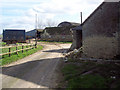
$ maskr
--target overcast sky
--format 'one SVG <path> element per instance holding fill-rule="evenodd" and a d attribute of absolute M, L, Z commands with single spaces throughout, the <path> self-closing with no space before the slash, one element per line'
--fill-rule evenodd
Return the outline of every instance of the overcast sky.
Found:
<path fill-rule="evenodd" d="M 44 24 L 49 21 L 50 22 L 55 22 L 56 24 L 56 25 L 63 21 L 67 21 L 80 23 L 80 12 L 83 12 L 83 22 L 100 4 L 105 0 L 1 0 L 0 3 L 0 13 L 1 11 L 0 15 L 2 18 L 2 22 L 0 19 L 0 26 L 1 30 L 0 34 L 2 31 L 2 29 L 10 28 L 21 29 L 25 29 L 27 31 L 31 30 L 35 28 L 35 14 L 37 14 L 39 18 L 39 22 Z"/>

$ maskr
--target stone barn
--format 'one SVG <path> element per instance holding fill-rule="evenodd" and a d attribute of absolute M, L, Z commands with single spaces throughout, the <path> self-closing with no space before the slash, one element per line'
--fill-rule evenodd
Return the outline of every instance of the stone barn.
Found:
<path fill-rule="evenodd" d="M 83 52 L 82 57 L 96 58 L 103 59 L 118 59 L 120 55 L 120 2 L 103 2 L 87 19 L 83 22 L 81 26 L 82 26 L 82 46 Z"/>
<path fill-rule="evenodd" d="M 41 40 L 54 41 L 72 41 L 72 36 L 70 30 L 72 28 L 81 25 L 78 23 L 64 22 L 60 23 L 57 27 L 48 27 L 44 29 L 44 32 L 41 36 Z"/>

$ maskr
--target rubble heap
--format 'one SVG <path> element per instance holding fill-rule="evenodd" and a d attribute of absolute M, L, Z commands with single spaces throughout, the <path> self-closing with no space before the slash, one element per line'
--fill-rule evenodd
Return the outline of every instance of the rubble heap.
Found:
<path fill-rule="evenodd" d="M 84 53 L 82 51 L 82 47 L 78 49 L 73 49 L 75 50 L 69 52 L 64 56 L 67 58 L 75 59 L 76 58 L 80 58 L 82 53 Z"/>

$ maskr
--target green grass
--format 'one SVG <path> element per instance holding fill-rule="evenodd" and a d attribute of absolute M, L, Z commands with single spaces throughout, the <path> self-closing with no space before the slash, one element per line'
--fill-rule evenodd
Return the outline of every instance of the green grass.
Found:
<path fill-rule="evenodd" d="M 3 46 L 7 44 L 4 42 L 0 42 L 0 46 Z"/>
<path fill-rule="evenodd" d="M 75 61 L 73 62 L 72 60 L 68 60 L 68 61 L 61 70 L 64 77 L 64 79 L 62 83 L 60 83 L 62 87 L 63 86 L 65 85 L 65 86 L 67 90 L 73 90 L 77 88 L 114 88 L 112 87 L 116 88 L 120 88 L 120 77 L 119 79 L 120 75 L 119 76 L 120 69 L 119 71 L 120 64 L 118 63 L 119 64 L 113 63 L 106 63 L 100 64 L 95 62 L 89 61 L 84 61 L 86 62 L 81 61 L 77 61 L 75 63 Z M 117 77 L 115 78 L 111 78 L 111 76 Z M 90 72 L 89 71 L 93 70 L 94 71 Z M 89 73 L 85 74 L 86 72 L 89 72 Z M 83 75 L 84 73 L 85 75 Z"/>
<path fill-rule="evenodd" d="M 38 47 L 33 49 L 27 50 L 29 51 L 24 50 L 23 54 L 20 50 L 20 52 L 18 52 L 18 55 L 14 53 L 12 54 L 11 54 L 10 58 L 8 55 L 4 55 L 4 56 L 1 60 L 1 65 L 10 64 L 8 63 L 14 62 L 25 57 L 34 53 L 37 52 L 37 51 L 42 49 L 43 47 L 39 45 L 38 46 Z"/>
<path fill-rule="evenodd" d="M 9 46 L 5 43 L 7 42 L 0 42 L 0 46 Z M 25 43 L 16 43 L 16 45 L 20 45 Z"/>
<path fill-rule="evenodd" d="M 102 77 L 98 75 L 80 75 L 82 76 L 75 77 L 69 80 L 68 85 L 68 86 L 67 90 L 74 90 L 74 88 L 106 88 L 106 80 Z"/>
<path fill-rule="evenodd" d="M 85 68 L 81 66 L 89 65 L 87 64 L 89 63 L 84 63 L 84 65 L 80 66 L 79 66 L 72 64 L 65 65 L 63 69 L 62 68 L 62 72 L 64 76 L 64 80 L 68 82 L 67 86 L 67 90 L 74 90 L 76 88 L 102 88 L 100 87 L 105 88 L 106 87 L 105 84 L 106 84 L 106 80 L 101 76 L 97 75 L 83 75 L 85 76 L 81 75 L 80 74 L 82 70 L 83 72 L 82 68 Z"/>
<path fill-rule="evenodd" d="M 61 42 L 63 41 L 44 41 L 38 40 L 38 42 L 42 42 L 51 43 L 68 43 L 72 44 L 72 42 L 70 42 L 68 41 L 69 42 L 65 41 Z"/>
<path fill-rule="evenodd" d="M 75 65 L 69 64 L 65 66 L 62 70 L 63 74 L 64 74 L 65 80 L 68 80 L 72 78 L 72 77 L 78 73 L 78 71 L 79 67 Z"/>

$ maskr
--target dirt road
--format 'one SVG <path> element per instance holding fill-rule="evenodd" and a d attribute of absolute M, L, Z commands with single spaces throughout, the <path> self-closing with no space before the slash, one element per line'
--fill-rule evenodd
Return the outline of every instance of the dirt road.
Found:
<path fill-rule="evenodd" d="M 18 60 L 18 61 L 6 66 L 2 67 L 2 87 L 5 88 L 55 88 L 57 85 L 57 81 L 58 79 L 56 71 L 57 70 L 63 56 L 62 53 L 63 52 L 70 47 L 70 44 L 46 44 L 42 43 L 42 44 L 44 47 L 44 49 L 27 57 L 23 58 L 25 59 Z"/>

